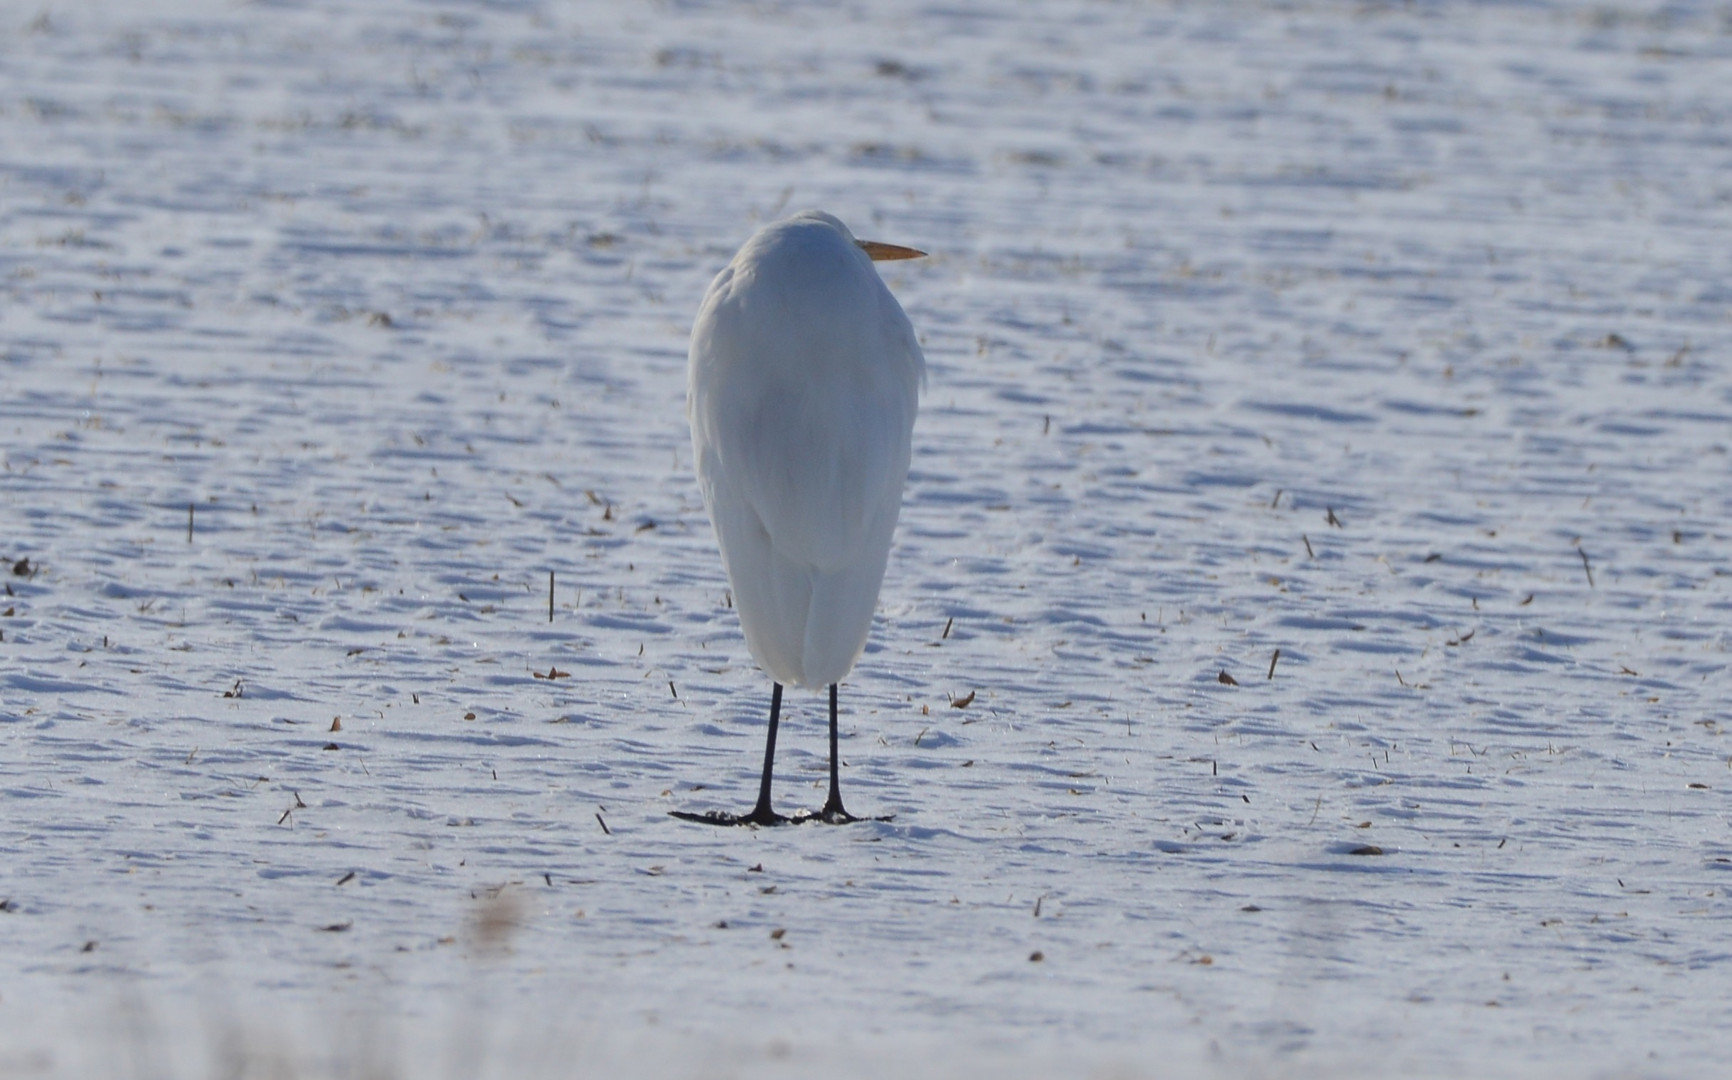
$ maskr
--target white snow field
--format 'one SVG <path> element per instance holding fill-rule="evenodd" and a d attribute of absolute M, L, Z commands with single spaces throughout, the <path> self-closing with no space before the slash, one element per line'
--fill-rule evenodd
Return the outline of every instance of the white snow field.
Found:
<path fill-rule="evenodd" d="M 857 3 L 25 3 L 0 4 L 0 1026 L 0 1077 L 1064 1077 L 1723 1077 L 1732 1036 L 1732 6 L 1709 4 L 1199 4 L 952 0 Z M 770 687 L 746 652 L 693 475 L 684 408 L 685 338 L 704 286 L 757 225 L 806 206 L 834 211 L 862 235 L 934 253 L 883 271 L 922 335 L 931 367 L 906 502 L 870 648 L 841 690 L 847 805 L 892 822 L 718 831 L 667 812 L 751 806 Z M 821 696 L 789 694 L 777 808 L 816 808 L 826 764 Z"/>

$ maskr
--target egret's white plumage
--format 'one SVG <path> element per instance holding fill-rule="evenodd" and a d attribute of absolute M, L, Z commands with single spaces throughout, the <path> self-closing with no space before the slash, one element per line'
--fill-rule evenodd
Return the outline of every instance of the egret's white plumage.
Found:
<path fill-rule="evenodd" d="M 717 824 L 774 824 L 787 821 L 770 808 L 771 775 L 783 684 L 830 688 L 830 796 L 818 818 L 851 822 L 838 793 L 836 684 L 851 670 L 867 639 L 901 502 L 925 361 L 908 319 L 871 264 L 873 260 L 918 257 L 916 250 L 855 239 L 841 220 L 809 210 L 756 232 L 709 286 L 693 328 L 689 358 L 688 408 L 696 468 L 749 648 L 775 683 L 758 804 L 746 817 L 719 813 L 678 815 Z"/>
<path fill-rule="evenodd" d="M 699 312 L 691 338 L 688 404 L 697 474 L 712 519 L 749 649 L 762 667 L 778 682 L 816 688 L 836 683 L 850 671 L 867 638 L 901 502 L 924 359 L 909 321 L 846 226 L 830 214 L 808 211 L 759 230 L 712 283 Z"/>

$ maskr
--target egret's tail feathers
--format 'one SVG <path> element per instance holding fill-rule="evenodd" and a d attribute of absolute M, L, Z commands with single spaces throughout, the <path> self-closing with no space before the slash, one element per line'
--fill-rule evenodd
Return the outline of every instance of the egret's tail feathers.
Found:
<path fill-rule="evenodd" d="M 771 572 L 757 579 L 745 594 L 736 587 L 737 606 L 750 650 L 761 666 L 778 682 L 817 690 L 843 680 L 860 654 L 870 630 L 883 568 L 855 567 L 839 572 L 823 573 L 789 564 L 773 555 Z M 735 579 L 745 585 L 743 574 Z"/>
<path fill-rule="evenodd" d="M 737 499 L 712 477 L 716 490 L 710 499 L 720 546 L 747 644 L 760 666 L 778 683 L 816 689 L 838 682 L 851 670 L 867 640 L 888 558 L 889 540 L 898 515 L 894 506 L 870 519 L 861 538 L 828 569 L 821 569 L 802 559 L 791 558 L 776 545 L 758 514 L 745 499 Z"/>

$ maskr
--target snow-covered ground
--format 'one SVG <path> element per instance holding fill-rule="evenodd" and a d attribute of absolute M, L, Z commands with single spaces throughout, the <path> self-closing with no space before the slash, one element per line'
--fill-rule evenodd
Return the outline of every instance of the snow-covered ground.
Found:
<path fill-rule="evenodd" d="M 655 3 L 100 4 L 35 1 L 0 6 L 0 658 L 0 1076 L 1716 1076 L 1732 1056 L 1732 898 L 1732 11 L 1723 4 L 1567 4 Z M 844 793 L 886 823 L 719 832 L 666 814 L 751 803 L 769 687 L 746 653 L 694 482 L 683 412 L 685 336 L 703 286 L 758 223 L 810 205 L 933 257 L 884 269 L 924 339 L 931 370 L 906 503 L 871 647 L 844 688 Z M 792 694 L 777 803 L 787 812 L 822 801 L 821 700 Z"/>

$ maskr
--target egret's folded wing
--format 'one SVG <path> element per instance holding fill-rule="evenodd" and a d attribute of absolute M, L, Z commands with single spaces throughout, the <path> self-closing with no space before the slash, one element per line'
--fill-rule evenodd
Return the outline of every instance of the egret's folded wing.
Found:
<path fill-rule="evenodd" d="M 760 289 L 711 296 L 694 331 L 692 418 L 694 437 L 713 449 L 715 466 L 727 475 L 730 488 L 753 507 L 775 547 L 790 559 L 827 571 L 856 559 L 886 506 L 899 504 L 908 466 L 909 440 L 916 409 L 921 358 L 905 316 L 893 309 L 900 326 L 886 320 L 877 294 L 882 285 L 872 273 L 869 280 L 852 282 L 826 311 L 809 310 L 810 303 L 776 304 Z"/>
<path fill-rule="evenodd" d="M 784 684 L 811 685 L 805 677 L 803 660 L 808 619 L 811 609 L 813 571 L 791 564 L 776 552 L 764 527 L 752 506 L 730 488 L 724 472 L 700 458 L 699 473 L 741 624 L 753 655 L 772 678 Z"/>

